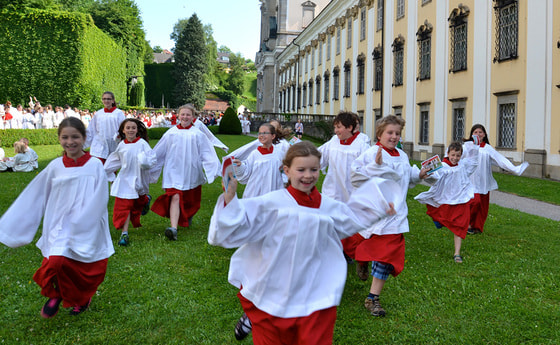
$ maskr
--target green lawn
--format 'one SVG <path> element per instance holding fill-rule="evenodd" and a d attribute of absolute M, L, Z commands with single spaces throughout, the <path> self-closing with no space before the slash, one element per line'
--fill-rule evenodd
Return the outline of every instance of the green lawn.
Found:
<path fill-rule="evenodd" d="M 409 217 L 411 232 L 406 235 L 407 247 L 405 270 L 396 278 L 389 278 L 380 299 L 388 315 L 382 319 L 370 316 L 362 305 L 371 283 L 357 279 L 353 265 L 349 266 L 347 284 L 338 314 L 334 338 L 337 345 L 367 344 L 560 344 L 560 285 L 560 256 L 558 248 L 560 241 L 560 223 L 492 205 L 484 234 L 467 237 L 462 250 L 465 262 L 462 266 L 453 262 L 453 235 L 447 230 L 437 230 L 425 212 L 425 207 L 411 198 L 427 188 L 418 186 L 409 192 Z M 117 247 L 118 233 L 111 227 L 116 253 L 110 258 L 107 275 L 88 311 L 74 318 L 62 309 L 54 319 L 41 319 L 39 312 L 46 299 L 40 295 L 40 288 L 31 280 L 42 259 L 39 251 L 33 244 L 14 249 L 0 245 L 0 344 L 251 344 L 251 338 L 239 343 L 233 336 L 233 328 L 242 311 L 236 296 L 237 290 L 227 282 L 229 260 L 233 251 L 208 245 L 206 239 L 209 221 L 216 200 L 221 191 L 220 180 L 203 187 L 202 208 L 194 219 L 192 228 L 179 230 L 178 242 L 169 242 L 162 233 L 169 222 L 150 212 L 142 218 L 143 228 L 130 230 L 131 245 L 125 248 Z M 0 197 L 0 212 L 4 211 L 36 173 L 2 173 L 0 177 L 3 192 Z M 41 159 L 40 168 L 62 151 L 59 146 L 35 147 Z M 220 136 L 221 140 L 233 149 L 255 138 L 239 136 Z M 163 192 L 160 184 L 153 184 L 150 192 L 155 198 Z"/>

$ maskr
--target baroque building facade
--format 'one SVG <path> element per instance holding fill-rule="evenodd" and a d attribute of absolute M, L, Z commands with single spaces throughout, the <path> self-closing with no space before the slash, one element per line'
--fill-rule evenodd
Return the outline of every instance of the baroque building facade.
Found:
<path fill-rule="evenodd" d="M 524 175 L 560 179 L 560 2 L 550 0 L 522 0 L 339 0 L 327 2 L 321 10 L 315 7 L 314 18 L 298 32 L 288 34 L 269 52 L 259 51 L 263 68 L 259 72 L 261 95 L 257 97 L 257 108 L 261 111 L 306 114 L 335 114 L 342 110 L 357 112 L 363 119 L 363 131 L 373 138 L 376 119 L 389 114 L 401 116 L 407 121 L 402 136 L 406 150 L 414 159 L 423 160 L 435 154 L 442 155 L 451 141 L 468 137 L 472 125 L 479 123 L 485 126 L 491 145 L 515 163 L 527 160 L 531 164 Z"/>

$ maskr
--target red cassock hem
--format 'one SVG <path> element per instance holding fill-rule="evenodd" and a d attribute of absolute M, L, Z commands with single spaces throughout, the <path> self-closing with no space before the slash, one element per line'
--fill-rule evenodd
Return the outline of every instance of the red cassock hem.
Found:
<path fill-rule="evenodd" d="M 116 229 L 122 229 L 124 226 L 129 214 L 130 214 L 130 221 L 135 229 L 142 226 L 140 222 L 141 213 L 143 208 L 149 201 L 147 195 L 143 195 L 136 199 L 124 199 L 115 197 L 115 201 L 113 213 L 113 224 Z"/>
<path fill-rule="evenodd" d="M 438 222 L 455 234 L 465 240 L 469 224 L 470 216 L 470 207 L 468 202 L 463 204 L 453 205 L 441 205 L 437 208 L 427 204 L 427 213 L 433 220 Z"/>
<path fill-rule="evenodd" d="M 201 202 L 201 194 L 202 186 L 198 186 L 193 189 L 184 191 L 171 188 L 166 190 L 165 194 L 159 196 L 153 204 L 151 210 L 155 213 L 163 217 L 170 218 L 170 204 L 173 195 L 178 194 L 180 197 L 180 214 L 178 222 L 178 225 L 182 227 L 188 227 L 188 220 L 196 214 L 200 208 Z"/>
<path fill-rule="evenodd" d="M 90 263 L 84 263 L 62 256 L 51 256 L 48 258 L 44 258 L 41 266 L 35 273 L 33 277 L 34 281 L 41 287 L 41 294 L 49 298 L 63 298 L 63 308 L 86 305 L 96 292 L 99 285 L 103 282 L 107 268 L 108 259 L 105 259 Z"/>
<path fill-rule="evenodd" d="M 392 265 L 394 269 L 391 275 L 396 276 L 401 273 L 404 268 L 405 254 L 405 242 L 403 234 L 373 235 L 367 240 L 358 233 L 350 237 L 342 240 L 344 251 L 350 257 L 358 261 L 364 262 L 375 261 Z"/>

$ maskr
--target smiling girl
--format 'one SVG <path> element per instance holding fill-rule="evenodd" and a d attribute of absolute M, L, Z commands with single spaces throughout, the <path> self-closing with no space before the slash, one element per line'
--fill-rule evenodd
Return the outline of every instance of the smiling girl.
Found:
<path fill-rule="evenodd" d="M 128 232 L 129 222 L 136 228 L 141 227 L 140 216 L 148 213 L 151 197 L 149 193 L 149 169 L 155 165 L 156 159 L 155 154 L 148 143 L 147 130 L 142 121 L 132 118 L 128 118 L 122 122 L 119 128 L 119 136 L 121 140 L 115 152 L 111 153 L 104 166 L 107 173 L 109 181 L 114 181 L 111 188 L 111 196 L 115 196 L 115 201 L 113 213 L 113 224 L 116 229 L 121 229 L 121 236 L 118 244 L 126 247 L 129 243 L 129 236 Z M 114 173 L 120 169 L 116 179 Z"/>
<path fill-rule="evenodd" d="M 41 315 L 45 318 L 53 317 L 58 311 L 61 301 L 64 307 L 72 307 L 69 314 L 74 315 L 80 314 L 88 308 L 98 286 L 103 282 L 107 267 L 108 257 L 114 253 L 109 231 L 107 206 L 108 198 L 107 179 L 102 163 L 82 150 L 87 133 L 81 120 L 71 117 L 63 120 L 60 124 L 58 130 L 59 141 L 64 150 L 64 156 L 55 159 L 31 181 L 0 219 L 0 242 L 10 247 L 18 247 L 30 243 L 43 220 L 42 234 L 36 244 L 44 257 L 41 266 L 32 277 L 41 288 L 41 294 L 49 298 L 41 310 Z"/>
<path fill-rule="evenodd" d="M 162 186 L 166 193 L 157 198 L 152 207 L 152 211 L 159 215 L 170 219 L 170 226 L 165 229 L 165 236 L 170 240 L 177 240 L 177 226 L 187 227 L 191 225 L 192 218 L 200 208 L 202 184 L 214 182 L 215 176 L 219 176 L 220 163 L 213 146 L 209 139 L 192 124 L 196 115 L 196 109 L 191 103 L 180 107 L 178 111 L 179 124 L 169 129 L 162 137 L 153 149 L 158 160 L 150 172 L 150 183 L 156 183 L 163 168 Z"/>
<path fill-rule="evenodd" d="M 340 239 L 349 236 L 394 211 L 387 203 L 381 190 L 393 188 L 382 183 L 380 188 L 374 179 L 355 192 L 346 205 L 319 193 L 315 186 L 319 176 L 321 155 L 314 145 L 306 141 L 291 145 L 283 162 L 283 169 L 289 180 L 289 187 L 254 198 L 238 199 L 236 195 L 237 181 L 232 178 L 227 191 L 219 197 L 212 216 L 208 238 L 209 243 L 227 248 L 240 247 L 231 258 L 228 282 L 241 289 L 238 295 L 243 308 L 252 323 L 254 344 L 331 344 L 336 316 L 336 307 L 340 302 L 346 278 L 346 261 L 342 252 Z"/>

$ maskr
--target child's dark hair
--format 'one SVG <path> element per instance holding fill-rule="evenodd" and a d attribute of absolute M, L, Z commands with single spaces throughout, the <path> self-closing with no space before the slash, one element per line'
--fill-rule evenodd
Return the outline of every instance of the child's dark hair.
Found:
<path fill-rule="evenodd" d="M 485 135 L 483 139 L 481 140 L 487 144 L 489 144 L 489 141 L 486 129 L 485 128 L 482 124 L 474 124 L 471 129 L 469 138 L 465 139 L 462 139 L 466 142 L 467 141 L 474 141 L 472 137 L 473 136 L 473 132 L 477 129 L 481 129 L 484 133 Z"/>
<path fill-rule="evenodd" d="M 447 154 L 448 153 L 451 151 L 458 151 L 462 153 L 463 151 L 463 147 L 461 142 L 459 141 L 453 141 L 449 146 L 447 150 Z"/>
<path fill-rule="evenodd" d="M 301 141 L 291 146 L 286 153 L 283 162 L 283 166 L 290 167 L 294 159 L 294 158 L 301 157 L 313 156 L 317 157 L 320 162 L 321 154 L 317 148 L 311 142 L 307 141 Z M 285 186 L 289 186 L 291 183 L 289 180 Z"/>
<path fill-rule="evenodd" d="M 337 125 L 335 124 L 339 123 L 342 125 L 347 128 L 351 127 L 351 132 L 353 133 L 358 124 L 359 119 L 357 115 L 355 113 L 347 111 L 340 111 L 333 121 L 333 125 Z"/>
<path fill-rule="evenodd" d="M 406 122 L 405 121 L 405 120 L 400 117 L 393 115 L 388 115 L 384 117 L 383 117 L 376 121 L 376 140 L 379 140 L 385 130 L 385 128 L 389 125 L 399 125 L 401 128 L 401 132 Z"/>
<path fill-rule="evenodd" d="M 273 144 L 277 144 L 280 140 L 280 138 L 278 138 L 278 136 L 276 132 L 276 129 L 272 124 L 268 123 L 264 123 L 259 126 L 261 127 L 265 126 L 264 127 L 268 128 L 269 132 L 273 135 L 274 135 L 274 139 L 272 141 Z"/>
<path fill-rule="evenodd" d="M 85 126 L 81 120 L 75 117 L 69 117 L 62 120 L 58 127 L 58 136 L 60 136 L 62 129 L 68 127 L 72 127 L 79 131 L 85 139 L 86 137 L 86 130 Z"/>
<path fill-rule="evenodd" d="M 269 123 L 273 126 L 275 127 L 276 132 L 276 136 L 278 139 L 279 142 L 282 139 L 289 137 L 291 134 L 291 130 L 288 128 L 283 128 L 281 123 L 277 120 L 271 120 Z"/>
<path fill-rule="evenodd" d="M 136 124 L 137 126 L 137 132 L 136 137 L 139 137 L 143 139 L 148 142 L 149 142 L 147 129 L 143 122 L 137 119 L 133 118 L 128 118 L 121 122 L 121 123 L 118 131 L 120 139 L 123 140 L 127 137 L 126 136 L 124 132 L 124 128 L 127 122 L 132 122 Z"/>
<path fill-rule="evenodd" d="M 110 95 L 113 101 L 112 104 L 113 107 L 116 107 L 117 106 L 114 93 L 110 91 L 107 91 L 103 93 L 102 97 L 107 94 L 108 95 Z"/>

